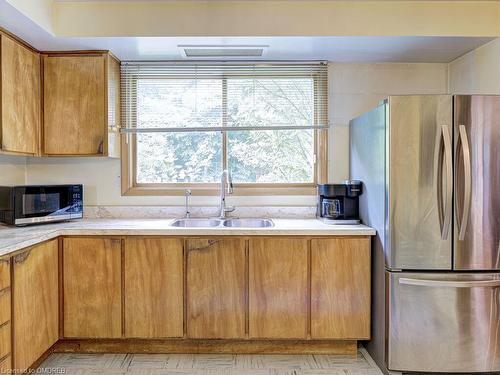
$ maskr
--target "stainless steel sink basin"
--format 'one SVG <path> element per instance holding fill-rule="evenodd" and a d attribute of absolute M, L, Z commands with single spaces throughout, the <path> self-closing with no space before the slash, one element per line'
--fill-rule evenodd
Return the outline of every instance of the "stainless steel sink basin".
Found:
<path fill-rule="evenodd" d="M 228 219 L 223 222 L 223 226 L 228 227 L 232 227 L 253 228 L 260 228 L 273 227 L 274 223 L 269 219 Z"/>
<path fill-rule="evenodd" d="M 177 227 L 196 227 L 194 228 L 203 227 L 215 227 L 220 226 L 221 222 L 221 220 L 215 219 L 206 219 L 190 218 L 187 218 L 183 219 L 177 219 L 173 221 L 170 225 L 170 226 Z"/>
<path fill-rule="evenodd" d="M 184 218 L 182 219 L 177 219 L 172 222 L 169 226 L 175 227 L 198 228 L 205 228 L 224 227 L 228 228 L 232 227 L 245 228 L 264 228 L 273 227 L 274 223 L 269 219 L 223 219 L 195 218 Z"/>

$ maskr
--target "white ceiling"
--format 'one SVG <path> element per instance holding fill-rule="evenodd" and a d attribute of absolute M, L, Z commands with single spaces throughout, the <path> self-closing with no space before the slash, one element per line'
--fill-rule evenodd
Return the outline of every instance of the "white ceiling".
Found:
<path fill-rule="evenodd" d="M 179 60 L 183 58 L 177 45 L 269 45 L 266 55 L 261 58 L 267 60 L 323 60 L 343 62 L 449 62 L 487 42 L 493 38 L 451 37 L 347 37 L 343 36 L 327 37 L 139 37 L 67 38 L 55 37 L 36 24 L 12 7 L 0 1 L 0 25 L 39 49 L 45 51 L 81 49 L 101 49 L 110 50 L 122 60 L 161 60 L 168 59 Z"/>

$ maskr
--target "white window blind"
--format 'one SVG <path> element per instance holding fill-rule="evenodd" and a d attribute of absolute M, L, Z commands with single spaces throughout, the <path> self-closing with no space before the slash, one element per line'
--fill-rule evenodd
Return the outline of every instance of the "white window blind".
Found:
<path fill-rule="evenodd" d="M 228 169 L 238 187 L 256 185 L 270 187 L 280 186 L 311 187 L 325 174 L 317 160 L 320 152 L 323 161 L 326 148 L 324 140 L 328 126 L 327 101 L 327 65 L 323 63 L 281 63 L 205 62 L 201 63 L 171 62 L 123 62 L 121 67 L 122 113 L 122 132 L 126 134 L 126 158 L 129 171 L 128 185 L 132 187 L 146 187 L 175 189 L 179 186 L 193 188 L 217 183 L 223 170 Z"/>
<path fill-rule="evenodd" d="M 321 62 L 307 63 L 221 63 L 147 62 L 123 62 L 121 68 L 122 132 L 126 133 L 238 131 L 308 129 L 321 129 L 328 127 L 327 98 L 327 65 Z"/>

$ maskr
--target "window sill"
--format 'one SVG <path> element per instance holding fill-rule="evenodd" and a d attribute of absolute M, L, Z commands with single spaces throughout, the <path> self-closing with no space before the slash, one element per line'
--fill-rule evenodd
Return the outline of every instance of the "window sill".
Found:
<path fill-rule="evenodd" d="M 187 189 L 191 190 L 192 195 L 199 196 L 217 196 L 220 192 L 219 184 L 206 184 L 199 186 L 187 184 L 182 186 L 150 185 L 133 186 L 122 190 L 122 196 L 184 196 Z M 295 184 L 291 185 L 285 184 L 279 184 L 268 186 L 261 184 L 257 186 L 250 184 L 244 184 L 240 185 L 234 184 L 233 196 L 262 196 L 285 195 L 316 195 L 316 184 Z"/>

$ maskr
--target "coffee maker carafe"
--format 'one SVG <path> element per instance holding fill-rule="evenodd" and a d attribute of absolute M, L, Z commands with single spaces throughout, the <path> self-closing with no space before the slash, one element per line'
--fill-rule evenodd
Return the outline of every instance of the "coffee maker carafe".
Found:
<path fill-rule="evenodd" d="M 355 180 L 347 180 L 342 184 L 322 184 L 318 185 L 318 195 L 317 218 L 328 224 L 359 224 L 359 197 L 362 193 L 362 182 Z"/>

